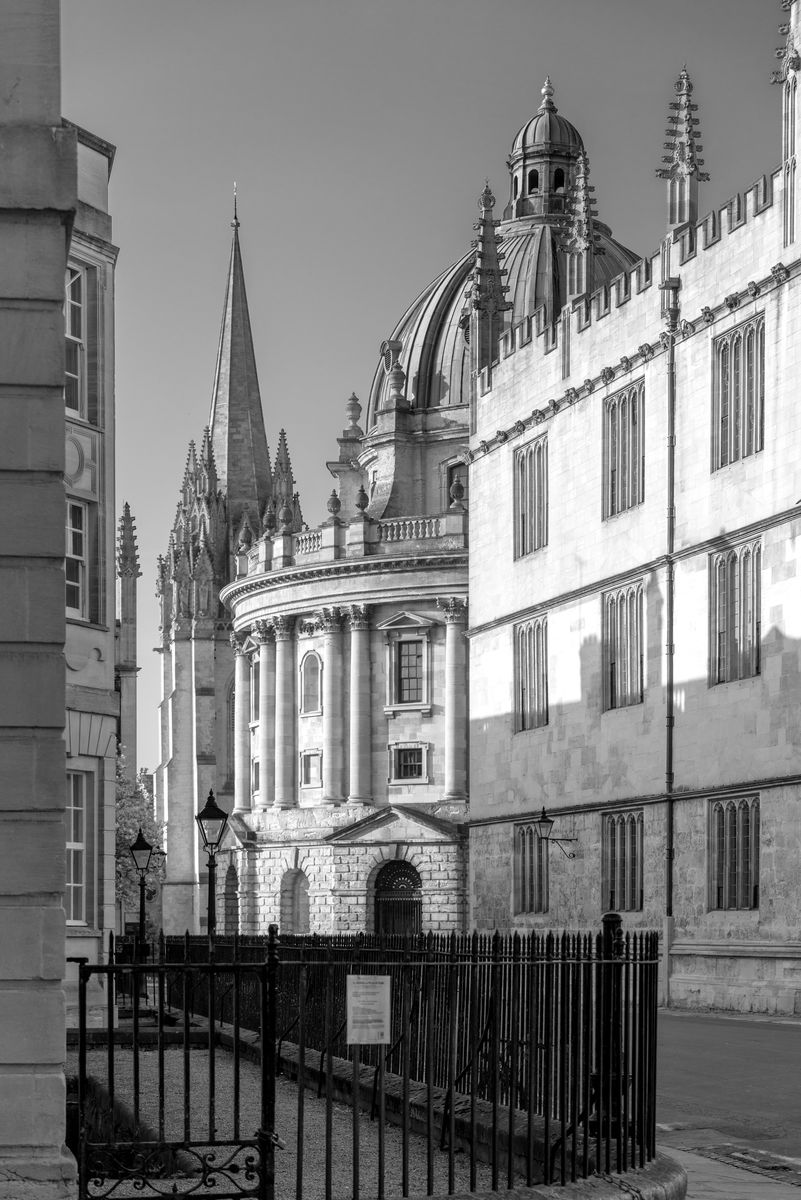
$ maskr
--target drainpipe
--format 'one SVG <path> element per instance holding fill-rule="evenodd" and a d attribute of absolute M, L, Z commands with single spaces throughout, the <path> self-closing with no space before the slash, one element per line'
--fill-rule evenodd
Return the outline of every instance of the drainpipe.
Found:
<path fill-rule="evenodd" d="M 666 818 L 665 853 L 665 935 L 663 939 L 665 1003 L 669 1000 L 669 951 L 672 940 L 674 876 L 674 646 L 675 517 L 675 428 L 676 382 L 675 345 L 679 314 L 679 293 L 681 282 L 679 278 L 667 277 L 662 284 L 662 312 L 667 328 L 667 436 L 666 440 L 667 458 L 666 469 L 667 489 L 666 529 L 666 595 L 665 599 L 666 663 L 665 772 Z"/>

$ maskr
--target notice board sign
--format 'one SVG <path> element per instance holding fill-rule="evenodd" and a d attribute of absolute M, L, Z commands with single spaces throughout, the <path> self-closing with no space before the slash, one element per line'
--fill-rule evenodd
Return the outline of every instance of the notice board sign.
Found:
<path fill-rule="evenodd" d="M 390 975 L 361 975 L 349 974 L 346 978 L 347 1044 L 389 1044 L 391 1037 Z"/>

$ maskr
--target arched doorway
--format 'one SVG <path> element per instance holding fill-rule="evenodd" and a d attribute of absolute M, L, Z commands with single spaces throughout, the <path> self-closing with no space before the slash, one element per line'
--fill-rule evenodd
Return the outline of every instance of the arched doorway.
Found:
<path fill-rule="evenodd" d="M 292 869 L 284 874 L 281 885 L 280 929 L 283 934 L 309 934 L 309 880 L 301 869 Z"/>
<path fill-rule="evenodd" d="M 375 882 L 375 933 L 413 935 L 420 934 L 422 927 L 422 888 L 419 873 L 409 862 L 393 860 L 380 869 Z"/>

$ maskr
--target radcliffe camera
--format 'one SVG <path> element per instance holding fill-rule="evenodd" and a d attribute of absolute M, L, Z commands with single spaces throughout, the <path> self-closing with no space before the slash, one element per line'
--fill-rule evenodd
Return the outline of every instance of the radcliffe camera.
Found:
<path fill-rule="evenodd" d="M 676 0 L 668 9 L 622 0 L 385 2 L 0 0 L 0 596 L 0 830 L 5 833 L 0 908 L 0 1200 L 111 1200 L 123 1196 L 354 1200 L 487 1195 L 789 1200 L 801 1185 L 801 838 L 801 627 L 797 321 L 801 331 L 801 0 Z"/>

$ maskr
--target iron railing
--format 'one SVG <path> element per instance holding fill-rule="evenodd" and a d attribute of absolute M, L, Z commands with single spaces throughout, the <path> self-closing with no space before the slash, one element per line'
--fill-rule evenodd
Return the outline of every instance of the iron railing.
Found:
<path fill-rule="evenodd" d="M 314 1086 L 330 1100 L 335 1094 L 352 1102 L 354 1129 L 358 1129 L 359 1096 L 383 1122 L 387 1103 L 396 1103 L 405 1146 L 413 1133 L 409 1097 L 424 1114 L 417 1127 L 425 1139 L 430 1184 L 436 1152 L 448 1155 L 448 1191 L 455 1191 L 453 1157 L 460 1148 L 470 1156 L 470 1187 L 475 1191 L 477 1162 L 489 1162 L 492 1189 L 521 1182 L 567 1182 L 600 1171 L 622 1171 L 646 1164 L 655 1155 L 655 1086 L 658 935 L 651 932 L 621 933 L 619 915 L 609 913 L 599 934 L 428 935 L 415 938 L 365 936 L 257 938 L 217 938 L 212 948 L 205 938 L 160 938 L 152 964 L 125 968 L 126 943 L 118 939 L 115 954 L 119 999 L 155 1009 L 159 1020 L 176 1020 L 188 1032 L 193 1020 L 208 1021 L 216 1036 L 224 1026 L 238 1057 L 242 1030 L 261 1030 L 264 982 L 260 972 L 272 954 L 277 965 L 270 995 L 279 1068 L 298 1079 L 298 1103 L 302 1111 L 304 1087 Z M 389 976 L 392 1011 L 390 1043 L 381 1047 L 347 1044 L 346 982 L 349 974 Z M 298 1145 L 297 1197 L 302 1195 L 303 1148 Z M 408 1172 L 403 1172 L 402 1188 L 407 1196 Z"/>

